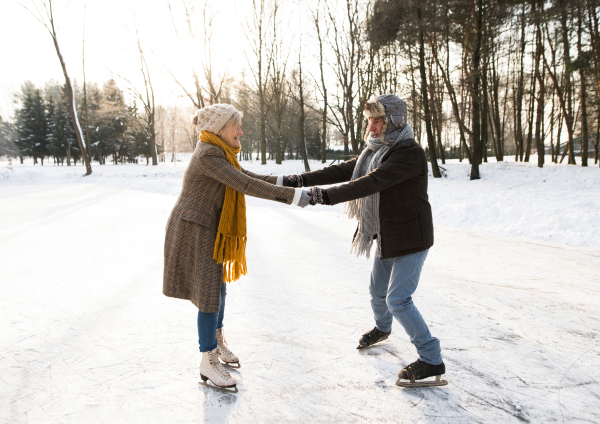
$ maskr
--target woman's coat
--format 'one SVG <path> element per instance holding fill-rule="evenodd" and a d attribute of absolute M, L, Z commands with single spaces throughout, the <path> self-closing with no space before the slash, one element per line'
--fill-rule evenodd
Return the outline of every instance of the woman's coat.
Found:
<path fill-rule="evenodd" d="M 219 311 L 220 290 L 223 279 L 223 264 L 217 264 L 213 258 L 213 250 L 225 194 L 226 186 L 246 195 L 277 201 L 288 204 L 292 203 L 295 192 L 293 188 L 275 186 L 276 176 L 268 176 L 258 175 L 245 170 L 239 171 L 228 163 L 224 152 L 219 147 L 199 142 L 184 175 L 182 190 L 167 222 L 165 243 L 164 262 L 163 295 L 189 300 L 204 313 L 215 313 Z"/>

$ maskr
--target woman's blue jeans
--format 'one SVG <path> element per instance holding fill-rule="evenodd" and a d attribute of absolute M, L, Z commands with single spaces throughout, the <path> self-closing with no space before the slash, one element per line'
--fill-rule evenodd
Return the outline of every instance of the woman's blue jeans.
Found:
<path fill-rule="evenodd" d="M 428 249 L 423 251 L 404 256 L 385 259 L 375 258 L 372 272 L 370 285 L 371 303 L 377 328 L 384 332 L 391 331 L 393 318 L 397 319 L 409 336 L 412 343 L 416 347 L 420 360 L 436 366 L 442 363 L 441 349 L 439 340 L 432 336 L 427 325 L 412 300 L 412 296 L 417 287 L 423 265 L 428 253 Z"/>
<path fill-rule="evenodd" d="M 205 352 L 214 350 L 217 346 L 216 330 L 223 327 L 223 322 L 226 294 L 226 284 L 222 282 L 220 296 L 219 313 L 206 313 L 199 311 L 197 321 L 199 340 L 199 346 L 200 352 Z"/>

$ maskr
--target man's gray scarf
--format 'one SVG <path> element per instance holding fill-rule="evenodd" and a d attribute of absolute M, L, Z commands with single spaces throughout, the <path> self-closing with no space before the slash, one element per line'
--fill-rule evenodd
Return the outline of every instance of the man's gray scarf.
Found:
<path fill-rule="evenodd" d="M 352 243 L 351 252 L 358 256 L 365 255 L 369 259 L 373 240 L 376 237 L 378 241 L 377 245 L 377 257 L 381 257 L 380 228 L 380 217 L 379 213 L 380 197 L 380 193 L 378 192 L 369 196 L 347 202 L 345 213 L 351 218 L 356 218 L 358 221 L 358 231 Z M 414 138 L 414 133 L 411 127 L 407 123 L 393 142 L 388 144 L 380 138 L 373 138 L 370 136 L 361 155 L 358 159 L 353 172 L 352 181 L 364 176 L 371 172 L 376 168 L 380 166 L 383 156 L 394 146 L 399 142 L 403 140 Z"/>

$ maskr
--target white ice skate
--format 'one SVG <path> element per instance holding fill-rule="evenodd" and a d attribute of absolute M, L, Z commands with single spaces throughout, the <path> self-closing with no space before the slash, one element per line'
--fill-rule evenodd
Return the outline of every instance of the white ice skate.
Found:
<path fill-rule="evenodd" d="M 205 382 L 209 379 L 216 387 L 229 388 L 236 387 L 236 382 L 220 362 L 218 356 L 218 347 L 213 350 L 208 352 L 202 352 L 202 361 L 200 367 L 200 377 Z"/>
<path fill-rule="evenodd" d="M 217 329 L 216 335 L 218 346 L 217 346 L 219 358 L 229 365 L 233 364 L 239 366 L 239 358 L 229 349 L 225 340 L 222 328 Z"/>

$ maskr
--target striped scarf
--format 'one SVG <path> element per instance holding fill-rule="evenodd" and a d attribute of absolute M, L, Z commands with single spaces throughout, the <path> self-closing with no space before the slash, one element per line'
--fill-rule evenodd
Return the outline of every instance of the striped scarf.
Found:
<path fill-rule="evenodd" d="M 247 273 L 246 259 L 245 252 L 247 239 L 246 222 L 246 207 L 244 194 L 238 192 L 227 186 L 225 192 L 225 196 L 213 253 L 213 259 L 218 263 L 223 263 L 224 281 L 229 282 L 235 281 Z M 242 147 L 233 148 L 220 139 L 217 135 L 207 131 L 201 131 L 200 141 L 221 148 L 225 153 L 227 162 L 238 170 L 242 169 L 236 157 Z"/>

